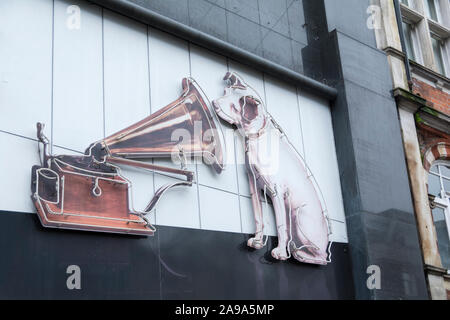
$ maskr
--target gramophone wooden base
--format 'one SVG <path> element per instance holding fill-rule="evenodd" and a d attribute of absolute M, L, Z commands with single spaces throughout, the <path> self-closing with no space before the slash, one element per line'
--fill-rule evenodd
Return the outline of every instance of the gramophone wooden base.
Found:
<path fill-rule="evenodd" d="M 127 215 L 129 220 L 135 220 L 135 222 L 130 222 L 107 219 L 108 218 L 93 216 L 89 217 L 89 213 L 83 213 L 83 216 L 70 215 L 78 213 L 65 212 L 65 214 L 55 214 L 50 212 L 43 203 L 33 199 L 35 205 L 37 209 L 38 216 L 41 222 L 44 227 L 67 229 L 102 232 L 150 236 L 154 234 L 154 231 L 148 227 L 140 217 L 131 214 Z"/>

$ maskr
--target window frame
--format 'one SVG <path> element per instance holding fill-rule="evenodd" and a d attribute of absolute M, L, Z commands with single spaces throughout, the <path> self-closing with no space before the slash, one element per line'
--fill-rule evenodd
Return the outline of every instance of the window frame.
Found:
<path fill-rule="evenodd" d="M 431 13 L 428 0 L 423 0 L 424 2 L 424 13 L 426 18 L 435 22 L 439 24 L 443 24 L 443 18 L 439 0 L 430 0 L 433 1 L 435 12 L 436 10 L 436 20 L 435 20 L 431 17 Z"/>
<path fill-rule="evenodd" d="M 444 198 L 438 197 L 436 197 L 433 201 L 433 205 L 444 210 L 444 215 L 446 223 L 448 236 L 450 241 L 450 200 L 449 198 L 450 196 L 447 192 L 447 194 Z"/>
<path fill-rule="evenodd" d="M 412 29 L 411 34 L 415 59 L 411 59 L 416 63 L 446 78 L 450 78 L 450 4 L 449 0 L 434 0 L 433 5 L 436 9 L 437 21 L 433 19 L 429 18 L 428 10 L 429 6 L 424 2 L 428 0 L 407 0 L 408 6 L 405 2 L 400 2 L 400 6 L 402 19 L 402 23 L 408 23 Z M 437 36 L 445 44 L 440 43 L 440 55 L 442 59 L 443 72 L 440 72 L 439 64 L 436 58 L 435 50 L 433 50 L 433 38 L 431 33 Z"/>
<path fill-rule="evenodd" d="M 433 44 L 433 40 L 436 40 L 438 44 L 438 47 L 441 59 L 442 67 L 443 68 L 442 73 L 446 77 L 449 73 L 448 66 L 445 59 L 447 55 L 446 52 L 445 40 L 441 38 L 437 33 L 431 32 L 430 34 L 430 38 L 432 42 L 432 46 L 433 54 L 435 54 Z M 438 62 L 439 61 L 435 61 L 436 65 L 436 67 L 438 66 Z M 436 56 L 435 59 L 436 60 Z"/>
<path fill-rule="evenodd" d="M 419 36 L 417 32 L 417 23 L 414 22 L 406 17 L 402 16 L 402 23 L 408 24 L 410 26 L 411 34 L 411 43 L 414 56 L 413 60 L 410 56 L 409 59 L 417 63 L 422 64 L 423 64 L 423 57 L 419 39 Z"/>
<path fill-rule="evenodd" d="M 439 194 L 435 196 L 431 195 L 432 199 L 431 203 L 431 209 L 437 208 L 443 209 L 444 213 L 444 217 L 447 229 L 447 235 L 450 242 L 450 190 L 445 190 L 444 179 L 449 180 L 450 182 L 450 177 L 443 174 L 441 170 L 441 166 L 445 166 L 450 168 L 450 163 L 447 161 L 441 161 L 437 160 L 439 161 L 434 162 L 432 166 L 429 171 L 429 175 L 438 176 L 440 181 L 440 189 L 441 189 Z M 432 171 L 437 166 L 437 172 Z M 431 210 L 431 214 L 433 215 L 432 210 Z M 433 219 L 433 225 L 434 223 L 434 216 Z"/>

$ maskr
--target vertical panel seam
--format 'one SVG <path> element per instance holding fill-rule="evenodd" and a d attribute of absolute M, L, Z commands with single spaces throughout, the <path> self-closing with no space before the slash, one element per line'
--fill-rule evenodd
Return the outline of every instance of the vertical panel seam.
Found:
<path fill-rule="evenodd" d="M 270 112 L 268 110 L 268 105 L 266 89 L 266 79 L 264 71 L 262 74 L 262 78 L 264 95 L 265 106 L 266 112 Z M 267 215 L 271 214 L 270 213 L 270 211 L 265 213 L 263 207 L 262 209 L 262 221 L 264 226 L 266 226 L 269 224 L 265 222 L 267 221 Z M 277 227 L 276 223 L 278 222 L 276 220 L 275 222 L 275 229 Z M 262 202 L 261 199 L 260 202 Z M 267 248 L 269 248 L 268 245 Z M 263 234 L 264 236 L 264 231 Z M 277 229 L 276 230 L 277 233 Z M 253 204 L 252 205 L 253 207 Z M 261 205 L 262 207 L 262 204 Z M 266 234 L 267 236 L 267 233 Z"/>
<path fill-rule="evenodd" d="M 51 131 L 50 135 L 51 137 L 50 148 L 50 153 L 53 154 L 54 128 L 53 130 L 54 124 L 54 118 L 53 114 L 54 110 L 54 44 L 55 40 L 54 33 L 54 27 L 55 5 L 55 0 L 53 0 L 52 3 L 52 24 L 51 39 L 52 37 L 51 46 L 51 51 L 52 49 L 51 58 L 51 91 L 50 112 Z"/>
<path fill-rule="evenodd" d="M 304 136 L 301 113 L 301 109 L 299 99 L 299 91 L 297 86 L 295 87 L 296 91 L 296 96 L 298 113 L 300 124 L 300 130 L 301 138 L 303 153 L 304 160 L 306 163 L 306 154 L 305 149 Z"/>
<path fill-rule="evenodd" d="M 101 10 L 102 30 L 102 94 L 103 122 L 103 138 L 107 137 L 106 136 L 106 132 L 105 105 L 105 69 L 104 48 L 104 10 L 102 6 Z"/>
<path fill-rule="evenodd" d="M 226 41 L 229 42 L 229 34 L 228 17 L 228 13 L 225 7 L 224 9 L 225 13 L 225 17 L 226 33 Z M 228 57 L 226 57 L 227 65 L 227 69 L 228 67 Z"/>
<path fill-rule="evenodd" d="M 149 104 L 150 116 L 152 113 L 152 102 L 151 97 L 152 99 L 151 90 L 151 74 L 150 51 L 150 42 L 149 38 L 150 36 L 149 29 L 150 29 L 148 25 L 146 25 L 146 33 L 147 37 L 146 41 L 147 45 L 147 64 L 148 84 Z M 157 249 L 159 261 L 158 265 L 159 281 L 159 295 L 161 301 L 163 298 L 162 278 L 161 257 L 161 246 L 160 235 L 157 231 Z M 153 192 L 155 195 L 156 189 L 155 178 L 155 174 L 153 171 L 152 175 L 153 185 Z M 155 208 L 154 213 L 154 224 L 157 225 L 157 208 Z M 154 164 L 154 159 L 152 158 L 150 163 Z"/>
<path fill-rule="evenodd" d="M 235 132 L 233 129 L 233 138 L 234 156 L 234 160 L 236 176 L 237 190 L 238 194 L 237 194 L 239 209 L 240 225 L 241 233 L 243 233 L 242 211 L 241 204 L 240 190 L 239 183 L 239 176 L 238 167 L 237 154 L 236 150 L 237 148 Z M 230 71 L 229 62 L 229 58 L 226 57 L 226 63 L 228 73 Z"/>
<path fill-rule="evenodd" d="M 256 3 L 257 3 L 258 15 L 258 19 L 259 23 L 258 28 L 260 37 L 259 40 L 257 47 L 254 49 L 257 50 L 259 46 L 261 48 L 262 56 L 264 56 L 264 51 L 262 41 L 263 43 L 263 33 L 261 19 L 261 11 L 259 3 L 259 0 L 257 0 Z"/>
<path fill-rule="evenodd" d="M 198 170 L 198 168 L 197 159 L 194 157 L 196 180 L 197 195 L 198 209 L 198 215 L 199 229 L 202 229 L 201 208 L 200 197 L 199 187 Z M 191 49 L 191 43 L 189 42 L 187 42 L 188 48 L 189 72 L 189 76 L 192 77 Z"/>
<path fill-rule="evenodd" d="M 150 52 L 150 39 L 149 41 L 150 34 L 149 32 L 150 28 L 147 24 L 146 26 L 147 44 L 147 63 L 148 83 L 149 107 L 150 115 L 152 114 L 152 105 L 151 80 L 151 73 Z M 155 172 L 152 173 L 153 189 L 153 193 L 154 195 L 156 191 L 155 176 Z M 155 208 L 154 213 L 154 222 L 156 226 L 157 220 L 157 208 Z M 154 159 L 152 158 L 150 163 L 154 164 Z"/>

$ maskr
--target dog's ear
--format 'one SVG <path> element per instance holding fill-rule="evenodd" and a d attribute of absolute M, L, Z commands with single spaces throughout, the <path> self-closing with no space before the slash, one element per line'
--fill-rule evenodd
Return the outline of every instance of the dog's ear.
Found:
<path fill-rule="evenodd" d="M 227 72 L 222 80 L 229 81 L 231 89 L 232 88 L 245 90 L 246 88 L 246 87 L 243 82 L 240 78 L 239 76 L 232 72 Z"/>
<path fill-rule="evenodd" d="M 257 106 L 262 105 L 262 103 L 260 99 L 251 95 L 248 95 L 247 98 L 251 101 Z"/>

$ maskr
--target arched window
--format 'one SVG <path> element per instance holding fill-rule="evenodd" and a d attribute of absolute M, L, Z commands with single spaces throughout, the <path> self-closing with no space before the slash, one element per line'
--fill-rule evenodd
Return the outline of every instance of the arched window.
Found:
<path fill-rule="evenodd" d="M 444 268 L 450 269 L 450 161 L 437 161 L 430 167 L 428 182 L 428 191 L 430 195 L 432 209 L 432 213 L 438 240 L 438 246 L 442 262 Z"/>

